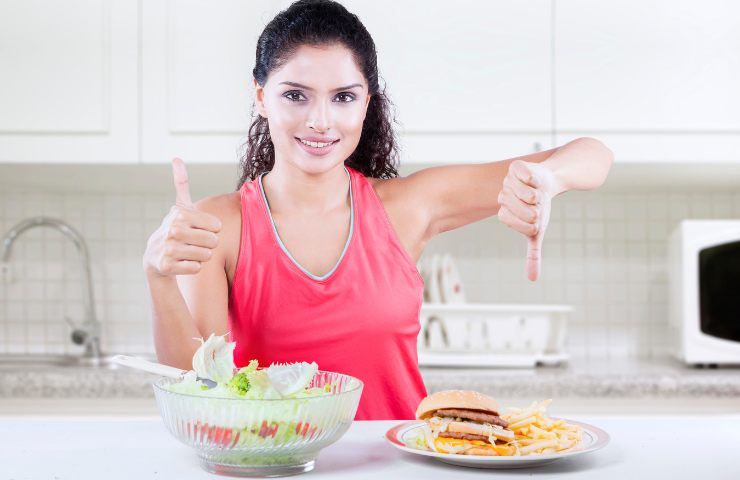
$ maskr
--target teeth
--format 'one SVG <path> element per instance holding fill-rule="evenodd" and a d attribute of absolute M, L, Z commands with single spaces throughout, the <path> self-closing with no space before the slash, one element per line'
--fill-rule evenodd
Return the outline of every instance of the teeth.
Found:
<path fill-rule="evenodd" d="M 304 144 L 315 148 L 321 148 L 332 144 L 333 142 L 324 143 L 320 142 L 315 142 L 305 141 L 301 139 L 300 141 Z"/>

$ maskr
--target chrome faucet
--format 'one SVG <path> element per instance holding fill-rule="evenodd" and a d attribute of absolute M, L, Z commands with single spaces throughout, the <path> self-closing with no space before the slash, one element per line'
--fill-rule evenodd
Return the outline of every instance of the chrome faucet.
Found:
<path fill-rule="evenodd" d="M 64 221 L 49 217 L 39 216 L 23 220 L 10 229 L 4 236 L 2 240 L 2 249 L 1 264 L 4 270 L 9 269 L 9 261 L 13 244 L 22 233 L 35 227 L 45 226 L 54 228 L 69 238 L 74 244 L 79 254 L 81 263 L 83 284 L 82 285 L 82 293 L 85 311 L 85 319 L 78 328 L 69 319 L 64 318 L 73 328 L 71 339 L 76 344 L 85 346 L 85 351 L 83 357 L 90 360 L 94 363 L 101 360 L 100 339 L 100 325 L 95 315 L 89 253 L 86 242 L 80 233 Z"/>

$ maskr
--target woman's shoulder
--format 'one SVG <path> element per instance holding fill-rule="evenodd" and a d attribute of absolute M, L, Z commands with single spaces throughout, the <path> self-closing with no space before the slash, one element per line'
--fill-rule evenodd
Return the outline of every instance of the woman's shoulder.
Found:
<path fill-rule="evenodd" d="M 379 178 L 365 177 L 367 181 L 372 187 L 384 208 L 389 215 L 398 219 L 402 222 L 406 221 L 406 217 L 414 217 L 418 216 L 419 212 L 417 212 L 418 202 L 415 198 L 414 192 L 407 187 L 407 178 L 399 176 L 392 178 Z"/>
<path fill-rule="evenodd" d="M 420 197 L 407 187 L 407 178 L 399 177 L 384 179 L 366 177 L 368 182 L 375 191 L 401 243 L 414 261 L 418 260 L 428 239 L 429 224 L 424 205 L 420 201 Z"/>
<path fill-rule="evenodd" d="M 385 204 L 402 199 L 404 195 L 404 178 L 399 176 L 394 178 L 383 178 L 365 177 L 366 181 L 370 184 L 384 205 Z"/>
<path fill-rule="evenodd" d="M 240 219 L 241 213 L 241 206 L 240 191 L 233 192 L 205 197 L 194 204 L 195 209 L 209 213 L 218 217 L 223 222 L 227 222 L 236 219 Z"/>
<path fill-rule="evenodd" d="M 236 237 L 237 247 L 240 236 L 241 222 L 241 200 L 240 191 L 206 197 L 193 204 L 195 209 L 208 213 L 217 217 L 222 221 L 222 227 L 220 237 L 227 242 L 232 238 Z"/>
<path fill-rule="evenodd" d="M 206 197 L 194 203 L 194 208 L 218 217 L 222 223 L 222 227 L 219 233 L 219 240 L 217 248 L 217 255 L 221 256 L 230 282 L 233 277 L 235 270 L 241 236 L 241 200 L 240 191 Z"/>

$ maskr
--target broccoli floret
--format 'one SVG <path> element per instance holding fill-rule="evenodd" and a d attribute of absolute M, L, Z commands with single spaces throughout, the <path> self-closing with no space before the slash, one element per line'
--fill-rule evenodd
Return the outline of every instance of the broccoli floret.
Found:
<path fill-rule="evenodd" d="M 256 370 L 258 365 L 256 360 L 252 360 L 249 364 L 238 371 L 227 384 L 227 387 L 234 392 L 240 395 L 246 395 L 250 387 L 250 383 L 249 376 Z"/>
<path fill-rule="evenodd" d="M 250 383 L 246 373 L 240 372 L 235 375 L 228 383 L 228 388 L 236 393 L 240 395 L 245 395 L 249 389 Z"/>

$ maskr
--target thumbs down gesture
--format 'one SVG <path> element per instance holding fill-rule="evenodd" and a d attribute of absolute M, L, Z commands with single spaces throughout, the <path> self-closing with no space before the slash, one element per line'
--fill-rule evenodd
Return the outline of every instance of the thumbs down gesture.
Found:
<path fill-rule="evenodd" d="M 536 281 L 540 275 L 542 245 L 544 234 L 549 222 L 551 207 L 551 198 L 558 193 L 556 176 L 546 165 L 516 160 L 510 164 L 498 197 L 499 209 L 498 216 L 500 221 L 511 228 L 523 234 L 527 240 L 526 271 L 529 280 Z"/>

